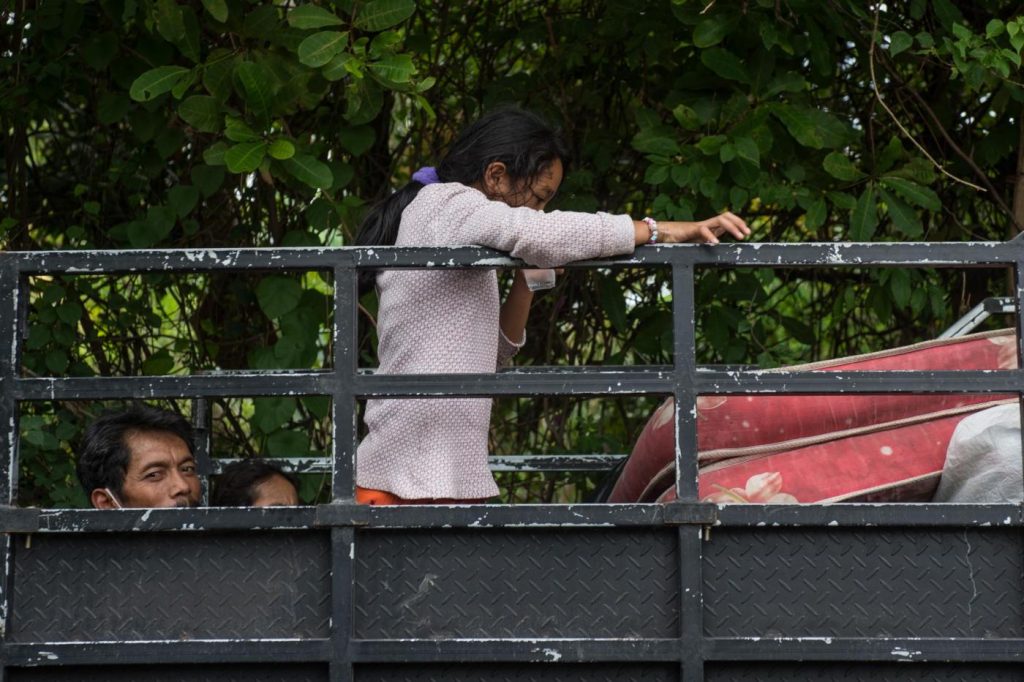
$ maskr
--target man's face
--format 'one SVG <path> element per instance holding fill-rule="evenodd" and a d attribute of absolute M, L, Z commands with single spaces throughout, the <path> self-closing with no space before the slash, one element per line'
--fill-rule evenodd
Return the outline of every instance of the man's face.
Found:
<path fill-rule="evenodd" d="M 136 508 L 192 507 L 198 505 L 200 494 L 200 484 L 194 459 L 186 443 L 179 437 L 171 433 L 158 431 L 138 431 L 127 434 L 126 441 L 131 454 L 121 494 L 116 501 L 105 491 L 97 490 L 92 493 L 94 507 L 109 508 L 118 506 Z"/>

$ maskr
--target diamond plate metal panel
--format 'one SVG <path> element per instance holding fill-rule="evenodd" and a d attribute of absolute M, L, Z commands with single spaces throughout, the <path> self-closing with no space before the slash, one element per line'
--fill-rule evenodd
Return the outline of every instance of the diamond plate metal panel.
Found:
<path fill-rule="evenodd" d="M 1018 530 L 790 529 L 761 528 L 746 530 L 718 530 L 704 547 L 704 629 L 710 636 L 1019 637 L 1024 633 L 1024 591 L 1022 587 L 1022 536 Z"/>
<path fill-rule="evenodd" d="M 214 665 L 135 666 L 71 667 L 16 669 L 8 669 L 9 682 L 328 682 L 327 665 L 303 665 L 275 666 L 244 664 L 220 664 Z"/>
<path fill-rule="evenodd" d="M 634 682 L 678 682 L 680 669 L 675 665 L 611 664 L 472 664 L 468 665 L 392 665 L 358 666 L 355 670 L 354 682 Z"/>
<path fill-rule="evenodd" d="M 526 531 L 364 531 L 357 534 L 355 565 L 356 582 L 354 631 L 359 638 L 570 637 L 676 637 L 679 629 L 679 589 L 677 541 L 676 531 L 632 528 Z"/>
<path fill-rule="evenodd" d="M 915 682 L 1020 682 L 1024 677 L 1024 667 L 1002 664 L 909 664 L 905 663 L 877 664 L 828 663 L 824 664 L 775 664 L 759 663 L 746 663 L 708 664 L 705 669 L 705 682 L 791 682 L 796 679 L 805 682 L 877 682 L 881 680 Z"/>
<path fill-rule="evenodd" d="M 19 541 L 14 552 L 12 615 L 8 637 L 15 642 L 189 639 L 210 638 L 265 638 L 326 637 L 329 629 L 330 603 L 328 535 L 309 532 L 239 533 L 105 534 L 34 535 L 29 548 Z"/>

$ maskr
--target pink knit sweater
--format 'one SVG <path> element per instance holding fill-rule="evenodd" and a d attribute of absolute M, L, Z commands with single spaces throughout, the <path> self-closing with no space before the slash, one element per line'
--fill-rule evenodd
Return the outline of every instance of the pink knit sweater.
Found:
<path fill-rule="evenodd" d="M 495 270 L 380 271 L 376 280 L 380 299 L 378 321 L 380 374 L 455 373 L 488 373 L 505 364 L 525 342 L 506 339 L 499 328 L 500 301 Z M 358 447 L 356 482 L 361 487 L 389 492 L 406 499 L 433 498 L 477 499 L 495 496 L 498 491 L 488 467 L 487 443 L 492 400 L 488 398 L 394 399 L 368 401 L 365 413 L 368 434 Z M 439 246 L 480 245 L 498 249 L 539 267 L 556 267 L 575 260 L 631 253 L 634 247 L 634 227 L 629 216 L 554 211 L 547 213 L 488 200 L 481 192 L 455 182 L 424 186 L 402 215 L 396 246 Z"/>

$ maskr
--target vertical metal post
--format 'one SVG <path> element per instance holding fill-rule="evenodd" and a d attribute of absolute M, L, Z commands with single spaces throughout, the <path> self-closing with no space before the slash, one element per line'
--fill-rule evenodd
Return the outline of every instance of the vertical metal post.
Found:
<path fill-rule="evenodd" d="M 22 328 L 26 316 L 28 281 L 18 271 L 14 258 L 0 254 L 0 339 L 5 339 L 7 343 L 0 342 L 0 434 L 0 494 L 0 505 L 13 506 L 17 503 L 17 485 L 19 461 L 19 411 L 14 392 L 14 383 L 21 366 Z M 10 617 L 13 558 L 13 537 L 5 532 L 0 538 L 0 648 L 6 642 Z M 0 659 L 0 681 L 6 679 L 6 667 Z"/>
<path fill-rule="evenodd" d="M 194 445 L 195 449 L 196 463 L 200 477 L 201 487 L 201 505 L 205 507 L 209 504 L 210 478 L 213 472 L 211 454 L 212 428 L 211 406 L 209 400 L 203 396 L 191 400 L 191 417 L 195 439 Z"/>
<path fill-rule="evenodd" d="M 1015 324 L 1018 368 L 1024 368 L 1024 312 L 1022 314 L 1024 298 L 1024 260 L 1018 259 L 1013 268 L 1015 287 L 1014 295 L 1016 308 Z M 1024 386 L 1017 385 L 1020 424 L 1024 432 Z M 1022 437 L 1022 461 L 1024 461 L 1024 437 Z"/>
<path fill-rule="evenodd" d="M 354 573 L 353 566 L 355 554 L 354 527 L 331 528 L 331 587 L 332 593 L 330 682 L 352 682 L 354 675 L 350 652 L 350 645 L 354 612 L 353 605 Z"/>
<path fill-rule="evenodd" d="M 333 456 L 332 477 L 332 498 L 334 502 L 352 502 L 354 498 L 354 478 L 356 439 L 356 400 L 353 388 L 358 356 L 357 306 L 358 300 L 358 280 L 353 258 L 345 253 L 344 261 L 334 268 L 333 376 L 332 401 Z"/>
<path fill-rule="evenodd" d="M 676 442 L 675 455 L 677 476 L 676 485 L 677 498 L 682 501 L 697 501 L 697 446 L 696 395 L 694 391 L 696 367 L 695 348 L 695 316 L 694 271 L 692 264 L 679 262 L 673 259 L 673 317 L 675 429 Z"/>
<path fill-rule="evenodd" d="M 676 488 L 677 500 L 690 502 L 697 501 L 697 436 L 695 378 L 696 367 L 694 267 L 689 263 L 681 262 L 681 258 L 674 258 L 672 262 L 673 294 L 674 382 Z M 686 682 L 703 682 L 703 621 L 701 564 L 702 560 L 701 528 L 684 524 L 678 531 L 678 546 L 679 550 L 681 654 L 680 679 Z"/>

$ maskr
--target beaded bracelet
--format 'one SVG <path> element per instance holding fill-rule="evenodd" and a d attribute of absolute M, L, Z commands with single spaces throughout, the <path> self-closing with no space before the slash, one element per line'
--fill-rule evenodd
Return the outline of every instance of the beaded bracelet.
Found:
<path fill-rule="evenodd" d="M 647 243 L 650 244 L 656 244 L 658 241 L 658 224 L 656 220 L 646 215 L 641 221 L 647 224 L 651 232 L 650 237 Z"/>

